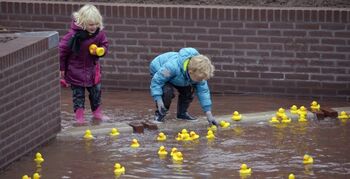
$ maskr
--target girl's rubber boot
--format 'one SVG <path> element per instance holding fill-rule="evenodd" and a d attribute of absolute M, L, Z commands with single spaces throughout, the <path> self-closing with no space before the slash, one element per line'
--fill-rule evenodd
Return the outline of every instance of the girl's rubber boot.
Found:
<path fill-rule="evenodd" d="M 102 115 L 102 110 L 100 106 L 94 111 L 93 112 L 93 117 L 98 120 L 103 120 L 104 121 L 109 120 L 111 119 L 107 116 L 103 114 Z"/>
<path fill-rule="evenodd" d="M 84 109 L 82 108 L 78 108 L 75 112 L 75 119 L 78 124 L 85 124 L 84 113 Z"/>

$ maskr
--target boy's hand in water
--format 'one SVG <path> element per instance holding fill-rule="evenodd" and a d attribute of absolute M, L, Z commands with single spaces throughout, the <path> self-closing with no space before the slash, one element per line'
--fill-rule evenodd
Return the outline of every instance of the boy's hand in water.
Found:
<path fill-rule="evenodd" d="M 210 125 L 213 125 L 218 126 L 218 122 L 216 121 L 211 112 L 212 111 L 207 111 L 206 113 L 207 119 Z"/>

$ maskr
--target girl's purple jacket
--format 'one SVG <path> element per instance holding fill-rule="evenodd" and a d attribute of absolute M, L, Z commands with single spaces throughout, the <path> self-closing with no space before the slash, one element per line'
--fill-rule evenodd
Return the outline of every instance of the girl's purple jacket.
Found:
<path fill-rule="evenodd" d="M 77 30 L 81 30 L 82 28 L 76 25 L 73 21 L 71 24 L 71 28 L 67 34 L 62 38 L 59 44 L 60 64 L 60 71 L 65 71 L 65 79 L 67 83 L 78 86 L 85 87 L 90 87 L 94 85 L 95 81 L 96 65 L 101 65 L 98 63 L 99 57 L 95 55 L 91 55 L 89 52 L 89 47 L 91 44 L 95 44 L 99 47 L 105 48 L 105 54 L 107 54 L 108 48 L 108 41 L 105 33 L 102 29 L 95 37 L 93 37 L 81 42 L 80 49 L 79 53 L 74 53 L 69 47 L 68 42 L 76 32 Z"/>

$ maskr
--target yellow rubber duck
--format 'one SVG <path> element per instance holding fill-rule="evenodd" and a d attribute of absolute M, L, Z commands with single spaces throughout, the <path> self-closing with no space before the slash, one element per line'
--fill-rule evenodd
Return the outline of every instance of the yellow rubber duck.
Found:
<path fill-rule="evenodd" d="M 249 169 L 247 165 L 243 163 L 240 168 L 239 173 L 242 175 L 248 175 L 252 173 L 252 169 L 250 167 Z"/>
<path fill-rule="evenodd" d="M 242 119 L 242 115 L 241 114 L 240 115 L 238 111 L 234 111 L 234 112 L 231 119 L 234 121 L 240 121 Z"/>
<path fill-rule="evenodd" d="M 286 116 L 285 112 L 285 109 L 283 108 L 279 108 L 277 112 L 276 111 L 276 116 L 280 118 L 282 118 L 285 114 Z"/>
<path fill-rule="evenodd" d="M 313 164 L 313 158 L 309 155 L 305 154 L 303 158 L 303 164 Z"/>
<path fill-rule="evenodd" d="M 188 133 L 187 129 L 182 129 L 181 134 L 185 134 Z"/>
<path fill-rule="evenodd" d="M 32 178 L 35 179 L 40 179 L 41 177 L 39 173 L 34 173 Z"/>
<path fill-rule="evenodd" d="M 177 141 L 182 141 L 183 137 L 184 136 L 180 133 L 179 132 L 176 138 Z"/>
<path fill-rule="evenodd" d="M 89 50 L 90 54 L 94 55 L 96 54 L 98 56 L 103 56 L 105 53 L 105 49 L 102 47 L 98 47 L 96 44 L 92 44 L 89 46 Z"/>
<path fill-rule="evenodd" d="M 158 135 L 157 140 L 160 141 L 165 141 L 167 137 L 166 136 L 163 132 L 160 132 Z"/>
<path fill-rule="evenodd" d="M 114 172 L 115 176 L 119 176 L 125 173 L 125 169 L 122 165 L 121 167 L 121 164 L 117 163 L 115 163 L 114 168 Z"/>
<path fill-rule="evenodd" d="M 312 101 L 311 106 L 310 107 L 312 111 L 319 111 L 320 109 L 320 103 L 319 105 L 316 101 Z"/>
<path fill-rule="evenodd" d="M 172 159 L 176 161 L 183 161 L 183 154 L 179 151 L 177 151 L 177 152 L 173 154 Z"/>
<path fill-rule="evenodd" d="M 160 146 L 159 150 L 158 151 L 158 155 L 161 156 L 165 156 L 169 153 L 165 150 L 167 149 L 163 146 Z"/>
<path fill-rule="evenodd" d="M 299 115 L 298 123 L 299 122 L 307 122 L 306 116 L 304 115 Z"/>
<path fill-rule="evenodd" d="M 177 152 L 178 152 L 177 148 L 175 147 L 174 146 L 171 150 L 170 156 L 171 155 L 172 156 Z"/>
<path fill-rule="evenodd" d="M 85 132 L 84 137 L 84 139 L 86 139 L 90 140 L 94 138 L 93 134 L 92 136 L 91 130 L 87 129 Z"/>
<path fill-rule="evenodd" d="M 24 175 L 23 177 L 22 175 L 22 179 L 31 179 L 28 175 Z"/>
<path fill-rule="evenodd" d="M 113 136 L 118 136 L 120 134 L 117 128 L 112 128 L 110 134 L 110 136 L 115 137 Z"/>
<path fill-rule="evenodd" d="M 290 173 L 292 174 L 289 174 L 288 179 L 295 179 L 295 178 L 294 174 Z"/>
<path fill-rule="evenodd" d="M 191 138 L 189 133 L 185 133 L 183 134 L 182 135 L 182 140 L 185 141 L 190 141 L 193 139 Z"/>
<path fill-rule="evenodd" d="M 279 123 L 281 122 L 277 119 L 278 118 L 274 116 L 274 118 L 273 116 L 269 122 L 272 123 Z"/>
<path fill-rule="evenodd" d="M 35 161 L 37 165 L 37 167 L 41 167 L 41 163 L 45 161 L 44 160 L 41 154 L 42 153 L 37 152 L 35 156 L 34 162 Z"/>
<path fill-rule="evenodd" d="M 298 114 L 301 115 L 305 115 L 306 117 L 307 113 L 307 108 L 306 108 L 303 106 L 301 106 L 298 111 Z"/>
<path fill-rule="evenodd" d="M 222 120 L 221 122 L 220 120 L 220 126 L 223 128 L 228 128 L 230 125 L 230 123 Z"/>
<path fill-rule="evenodd" d="M 296 105 L 292 105 L 290 109 L 290 112 L 293 114 L 297 114 L 298 112 L 298 107 Z"/>
<path fill-rule="evenodd" d="M 214 131 L 208 130 L 206 138 L 210 140 L 211 139 L 215 139 L 215 136 L 213 132 Z"/>
<path fill-rule="evenodd" d="M 339 115 L 338 116 L 339 119 L 344 120 L 349 119 L 349 115 L 344 111 L 341 111 Z"/>
<path fill-rule="evenodd" d="M 131 145 L 132 148 L 138 148 L 140 145 L 137 140 L 138 139 L 133 139 Z"/>
<path fill-rule="evenodd" d="M 291 122 L 291 118 L 288 118 L 288 116 L 284 115 L 281 121 L 281 123 L 290 123 Z"/>
<path fill-rule="evenodd" d="M 199 138 L 199 135 L 197 134 L 193 131 L 191 131 L 190 134 L 191 139 L 194 140 Z"/>
<path fill-rule="evenodd" d="M 208 127 L 208 130 L 210 130 L 214 132 L 218 131 L 217 130 L 217 126 L 215 125 L 210 125 L 212 126 Z"/>

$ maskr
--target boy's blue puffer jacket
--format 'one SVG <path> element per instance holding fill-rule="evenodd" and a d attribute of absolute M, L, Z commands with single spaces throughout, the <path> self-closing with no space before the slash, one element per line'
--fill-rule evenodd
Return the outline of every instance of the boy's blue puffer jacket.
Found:
<path fill-rule="evenodd" d="M 152 97 L 155 101 L 161 98 L 163 93 L 162 87 L 168 82 L 176 86 L 187 86 L 191 85 L 195 88 L 196 94 L 198 98 L 203 111 L 206 112 L 211 110 L 212 103 L 210 97 L 210 91 L 208 87 L 207 81 L 204 80 L 200 82 L 195 82 L 190 79 L 186 72 L 184 68 L 184 62 L 188 59 L 194 56 L 199 55 L 199 53 L 196 49 L 192 48 L 183 48 L 178 52 L 168 52 L 160 55 L 153 59 L 150 65 L 150 71 L 152 78 L 150 88 Z"/>

